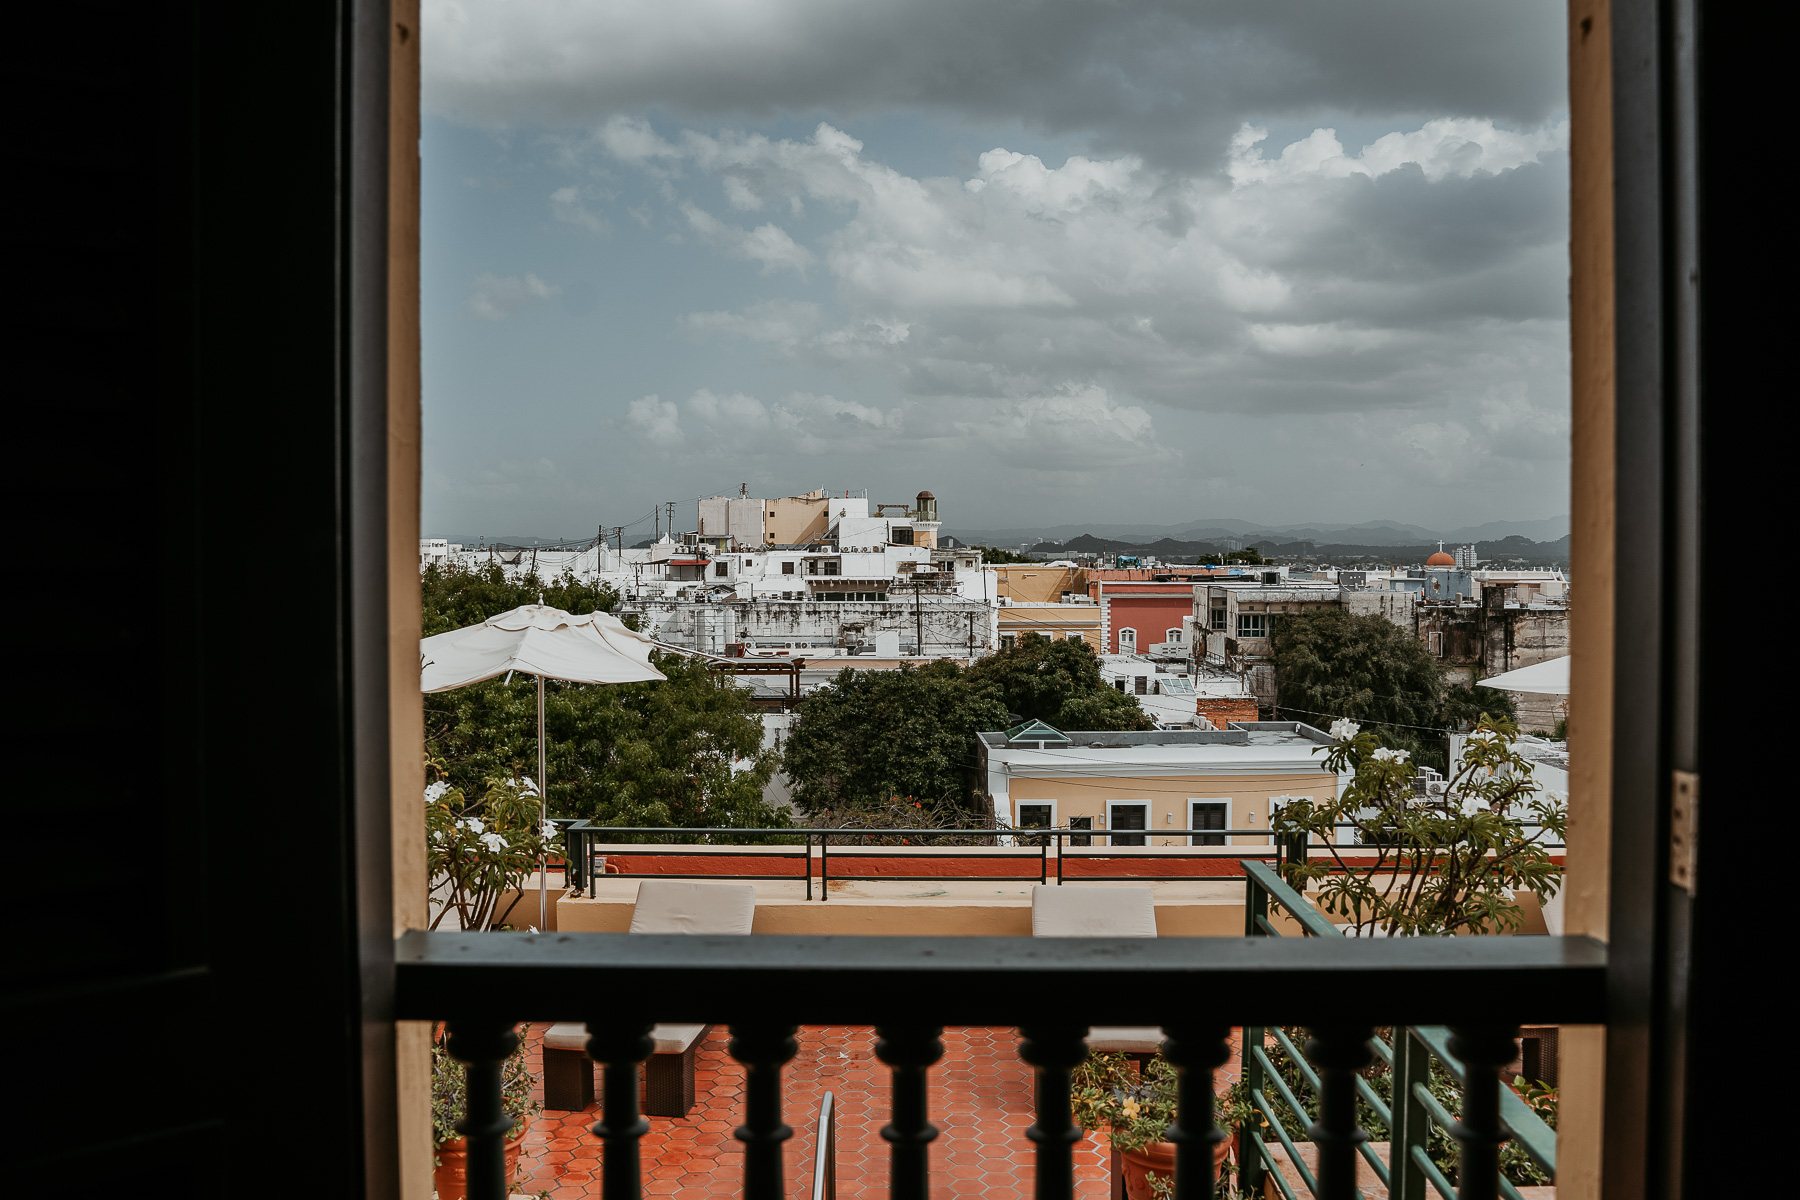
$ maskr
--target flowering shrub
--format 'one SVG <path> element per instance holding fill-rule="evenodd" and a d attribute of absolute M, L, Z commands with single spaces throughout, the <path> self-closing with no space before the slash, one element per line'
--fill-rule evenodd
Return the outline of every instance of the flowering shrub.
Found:
<path fill-rule="evenodd" d="M 1353 934 L 1419 935 L 1516 929 L 1523 919 L 1514 891 L 1531 890 L 1542 900 L 1556 894 L 1562 877 L 1544 844 L 1564 840 L 1567 800 L 1559 793 L 1541 793 L 1528 762 L 1514 750 L 1515 725 L 1483 716 L 1467 739 L 1453 774 L 1440 785 L 1419 779 L 1407 751 L 1383 748 L 1375 736 L 1346 719 L 1332 724 L 1325 769 L 1353 776 L 1335 802 L 1293 797 L 1271 817 L 1270 829 L 1278 839 L 1310 834 L 1312 854 L 1290 867 L 1290 883 L 1318 882 L 1318 903 L 1327 913 L 1350 917 Z M 1377 851 L 1373 856 L 1348 859 L 1341 854 L 1344 821 L 1352 825 L 1356 841 Z"/>
<path fill-rule="evenodd" d="M 446 1031 L 440 1026 L 435 1032 L 432 1049 L 432 1116 L 434 1144 L 440 1147 L 462 1138 L 454 1124 L 465 1114 L 467 1102 L 466 1067 L 448 1053 Z M 526 1120 L 542 1111 L 542 1104 L 531 1097 L 535 1080 L 526 1063 L 525 1055 L 524 1026 L 520 1026 L 520 1046 L 502 1063 L 502 1113 L 514 1123 L 510 1136 L 518 1136 Z"/>
<path fill-rule="evenodd" d="M 430 928 L 437 929 L 453 911 L 462 929 L 477 930 L 504 928 L 518 897 L 503 913 L 494 911 L 507 892 L 519 893 L 526 878 L 553 849 L 558 830 L 552 822 L 540 823 L 540 797 L 531 777 L 489 777 L 482 800 L 471 803 L 461 790 L 438 777 L 425 788 L 427 843 L 431 917 Z M 442 775 L 437 763 L 427 763 L 428 775 Z"/>
<path fill-rule="evenodd" d="M 1071 1074 L 1072 1112 L 1078 1124 L 1088 1130 L 1108 1129 L 1111 1144 L 1122 1152 L 1139 1150 L 1151 1143 L 1167 1140 L 1167 1132 L 1175 1117 L 1177 1076 L 1174 1068 L 1159 1053 L 1151 1058 L 1141 1077 L 1134 1071 L 1130 1058 L 1121 1052 L 1092 1052 Z"/>

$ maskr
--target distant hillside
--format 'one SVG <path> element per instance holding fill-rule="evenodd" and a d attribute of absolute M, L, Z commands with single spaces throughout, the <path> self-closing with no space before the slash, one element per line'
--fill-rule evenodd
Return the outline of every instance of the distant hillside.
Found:
<path fill-rule="evenodd" d="M 1439 548 L 1435 541 L 1428 544 L 1392 546 L 1306 540 L 1286 541 L 1267 539 L 1252 543 L 1265 558 L 1302 560 L 1336 564 L 1418 565 Z M 1032 547 L 1033 552 L 1053 557 L 1066 554 L 1129 554 L 1153 556 L 1167 562 L 1192 561 L 1207 555 L 1222 555 L 1232 548 L 1213 542 L 1163 538 L 1152 541 L 1099 538 L 1084 534 L 1061 544 L 1042 543 Z M 1494 565 L 1567 565 L 1569 560 L 1569 537 L 1539 543 L 1516 535 L 1496 540 L 1475 542 L 1477 557 Z"/>
<path fill-rule="evenodd" d="M 1066 546 L 1082 536 L 1145 545 L 1165 540 L 1187 543 L 1287 544 L 1305 541 L 1324 544 L 1405 549 L 1428 544 L 1434 551 L 1439 538 L 1449 544 L 1497 542 L 1513 537 L 1550 544 L 1569 535 L 1570 519 L 1566 516 L 1540 520 L 1498 521 L 1447 530 L 1433 530 L 1417 525 L 1387 520 L 1348 524 L 1317 522 L 1275 526 L 1238 519 L 1191 520 L 1169 525 L 1142 525 L 1095 523 L 1069 524 L 1031 529 L 980 529 L 960 526 L 946 531 L 966 542 L 1015 548 L 1043 541 Z"/>

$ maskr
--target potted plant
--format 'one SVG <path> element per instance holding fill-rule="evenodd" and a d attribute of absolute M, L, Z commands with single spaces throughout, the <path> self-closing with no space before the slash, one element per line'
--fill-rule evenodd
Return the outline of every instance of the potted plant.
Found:
<path fill-rule="evenodd" d="M 441 1024 L 435 1032 L 432 1054 L 432 1113 L 435 1156 L 434 1182 L 438 1200 L 462 1200 L 467 1194 L 467 1142 L 454 1126 L 466 1109 L 466 1072 L 463 1064 L 452 1057 L 447 1048 L 447 1032 Z M 502 1066 L 502 1111 L 512 1122 L 512 1133 L 505 1143 L 504 1156 L 507 1185 L 511 1193 L 520 1153 L 532 1119 L 543 1107 L 532 1096 L 535 1080 L 525 1062 L 525 1045 L 521 1031 L 520 1045 Z"/>
<path fill-rule="evenodd" d="M 1176 1114 L 1177 1071 L 1159 1054 L 1152 1057 L 1141 1074 L 1135 1071 L 1128 1055 L 1117 1052 L 1094 1052 L 1071 1075 L 1073 1113 L 1080 1126 L 1091 1130 L 1106 1129 L 1119 1163 L 1128 1200 L 1152 1200 L 1172 1194 L 1176 1145 L 1166 1138 Z M 1214 1148 L 1215 1170 L 1224 1162 L 1229 1144 L 1221 1140 Z"/>

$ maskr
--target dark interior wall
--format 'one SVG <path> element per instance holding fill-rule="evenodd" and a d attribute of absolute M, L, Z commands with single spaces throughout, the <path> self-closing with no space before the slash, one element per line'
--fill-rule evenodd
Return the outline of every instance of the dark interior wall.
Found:
<path fill-rule="evenodd" d="M 12 265 L 6 501 L 20 553 L 12 556 L 7 818 L 12 927 L 0 968 L 20 1056 L 7 1069 L 29 1120 L 36 1183 L 101 1195 L 178 1188 L 186 1195 L 390 1195 L 391 1054 L 384 1014 L 388 927 L 381 569 L 381 243 L 385 222 L 385 3 L 307 5 L 101 4 L 14 12 L 4 75 L 15 120 L 5 236 Z"/>

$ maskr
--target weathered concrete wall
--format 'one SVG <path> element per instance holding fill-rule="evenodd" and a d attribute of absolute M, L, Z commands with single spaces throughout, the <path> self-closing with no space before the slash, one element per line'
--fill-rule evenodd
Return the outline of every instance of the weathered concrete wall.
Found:
<path fill-rule="evenodd" d="M 1218 729 L 1225 729 L 1230 721 L 1258 721 L 1258 702 L 1255 697 L 1240 697 L 1224 698 L 1201 696 L 1196 701 L 1197 712 Z"/>

